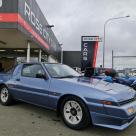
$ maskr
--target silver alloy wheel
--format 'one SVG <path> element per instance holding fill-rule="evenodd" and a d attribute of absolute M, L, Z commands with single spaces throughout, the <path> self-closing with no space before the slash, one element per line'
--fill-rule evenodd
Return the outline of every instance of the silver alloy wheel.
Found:
<path fill-rule="evenodd" d="M 4 103 L 6 103 L 8 99 L 9 95 L 8 90 L 5 86 L 3 89 L 2 87 L 1 94 L 1 101 Z"/>
<path fill-rule="evenodd" d="M 82 109 L 78 102 L 74 101 L 67 101 L 64 106 L 63 113 L 64 111 L 64 116 L 67 122 L 73 125 L 76 125 L 81 122 L 83 115 Z"/>

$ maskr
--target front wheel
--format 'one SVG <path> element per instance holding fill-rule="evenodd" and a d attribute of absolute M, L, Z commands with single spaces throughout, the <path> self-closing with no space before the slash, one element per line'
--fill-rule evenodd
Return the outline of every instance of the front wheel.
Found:
<path fill-rule="evenodd" d="M 64 99 L 61 105 L 61 113 L 64 123 L 69 127 L 73 129 L 80 130 L 78 129 L 82 129 L 86 127 L 90 124 L 90 116 L 87 108 L 83 101 L 78 98 L 74 97 L 68 97 Z"/>
<path fill-rule="evenodd" d="M 0 86 L 0 100 L 2 104 L 2 105 L 7 106 L 11 104 L 13 100 L 11 95 L 7 87 L 6 86 L 2 86 L 1 88 Z"/>

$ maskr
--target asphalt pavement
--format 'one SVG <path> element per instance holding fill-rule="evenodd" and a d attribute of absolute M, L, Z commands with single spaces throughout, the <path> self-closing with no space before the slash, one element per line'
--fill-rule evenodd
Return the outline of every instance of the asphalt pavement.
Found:
<path fill-rule="evenodd" d="M 79 131 L 72 130 L 65 126 L 62 121 L 61 118 L 56 117 L 56 113 L 53 111 L 52 111 L 42 108 L 37 107 L 29 104 L 23 103 L 19 103 L 12 106 L 6 107 L 0 105 L 0 136 L 136 136 L 136 121 L 128 128 L 127 129 L 123 131 L 119 131 L 110 129 L 93 126 L 91 126 L 83 130 Z"/>

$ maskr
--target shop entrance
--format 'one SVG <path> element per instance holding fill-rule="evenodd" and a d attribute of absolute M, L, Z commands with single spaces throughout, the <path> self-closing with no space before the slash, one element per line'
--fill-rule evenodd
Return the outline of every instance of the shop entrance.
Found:
<path fill-rule="evenodd" d="M 0 32 L 0 72 L 5 72 L 11 69 L 16 65 L 19 63 L 24 62 L 37 61 L 41 61 L 41 55 L 45 53 L 46 55 L 46 53 L 42 48 L 38 47 L 38 44 L 36 42 L 30 41 L 28 37 L 19 31 L 15 29 L 1 29 Z"/>
<path fill-rule="evenodd" d="M 4 58 L 0 58 L 0 72 L 6 72 L 13 68 L 15 66 L 16 60 L 15 58 L 10 58 L 2 57 Z"/>
<path fill-rule="evenodd" d="M 0 47 L 0 72 L 6 72 L 13 68 L 15 65 L 25 62 L 27 62 L 27 49 L 25 48 L 15 48 L 17 49 L 11 48 L 3 48 L 1 49 Z M 46 62 L 48 61 L 48 57 L 47 52 L 46 54 L 43 50 L 41 53 L 41 50 L 34 48 L 33 50 L 33 47 L 30 51 L 31 58 L 30 56 L 30 62 Z"/>

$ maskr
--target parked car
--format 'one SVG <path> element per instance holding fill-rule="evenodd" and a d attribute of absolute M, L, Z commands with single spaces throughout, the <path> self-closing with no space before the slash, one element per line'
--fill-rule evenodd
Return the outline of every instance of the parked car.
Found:
<path fill-rule="evenodd" d="M 92 123 L 94 125 L 110 128 L 121 130 L 126 128 L 135 121 L 136 115 L 136 92 L 131 88 L 120 84 L 112 83 L 108 83 L 100 79 L 97 79 L 85 77 L 82 76 L 71 68 L 65 65 L 60 64 L 40 63 L 26 63 L 16 66 L 12 74 L 0 76 L 0 100 L 3 106 L 7 106 L 12 104 L 13 100 L 18 100 L 57 111 L 57 114 L 61 116 L 65 124 L 69 127 L 73 129 L 81 129 L 88 126 Z"/>
<path fill-rule="evenodd" d="M 108 68 L 86 68 L 85 72 L 85 76 L 88 77 L 92 77 L 97 79 L 101 79 L 107 82 L 111 82 L 111 83 L 113 82 L 129 86 L 131 87 L 133 82 L 136 80 L 136 77 L 131 77 L 126 75 L 122 73 L 118 73 L 116 70 Z"/>
<path fill-rule="evenodd" d="M 127 74 L 118 72 L 117 74 L 119 75 L 117 76 L 120 82 L 125 84 L 129 86 L 131 86 L 134 81 L 136 81 L 136 76 L 134 76 Z"/>

